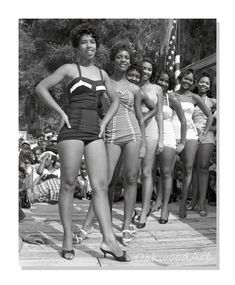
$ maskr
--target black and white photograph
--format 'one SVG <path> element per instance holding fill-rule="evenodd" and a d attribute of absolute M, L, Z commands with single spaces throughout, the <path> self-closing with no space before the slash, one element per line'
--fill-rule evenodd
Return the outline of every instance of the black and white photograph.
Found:
<path fill-rule="evenodd" d="M 218 135 L 219 131 L 217 122 L 218 112 L 218 20 L 214 18 L 98 18 L 28 18 L 20 17 L 18 21 L 19 48 L 18 53 L 18 153 L 18 204 L 19 238 L 18 253 L 19 265 L 23 270 L 38 269 L 64 269 L 91 270 L 110 269 L 147 270 L 218 269 L 219 264 L 218 243 Z"/>

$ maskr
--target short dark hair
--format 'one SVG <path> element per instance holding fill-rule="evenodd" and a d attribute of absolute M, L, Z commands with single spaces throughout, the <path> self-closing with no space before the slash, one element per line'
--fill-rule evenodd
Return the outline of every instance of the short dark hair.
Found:
<path fill-rule="evenodd" d="M 207 72 L 202 72 L 198 78 L 197 82 L 199 82 L 202 77 L 206 77 L 209 78 L 210 82 L 210 86 L 212 86 L 213 82 L 213 79 L 211 75 Z"/>
<path fill-rule="evenodd" d="M 84 23 L 80 25 L 75 27 L 71 32 L 71 41 L 73 48 L 78 48 L 80 41 L 81 37 L 84 35 L 90 35 L 94 38 L 96 43 L 96 47 L 98 48 L 100 43 L 98 34 L 94 26 L 89 25 L 91 24 Z"/>
<path fill-rule="evenodd" d="M 186 75 L 191 74 L 193 74 L 194 80 L 193 85 L 196 81 L 196 75 L 194 70 L 189 68 L 189 69 L 184 70 L 186 71 L 182 71 L 178 77 L 179 82 L 181 83 L 182 78 Z"/>
<path fill-rule="evenodd" d="M 198 83 L 202 77 L 205 77 L 209 78 L 210 82 L 210 88 L 206 93 L 207 96 L 211 98 L 213 98 L 213 92 L 211 88 L 212 88 L 213 81 L 213 77 L 207 72 L 202 72 L 199 77 L 198 76 L 197 83 Z M 198 88 L 196 85 L 193 91 L 194 93 L 198 94 Z"/>
<path fill-rule="evenodd" d="M 156 76 L 156 66 L 155 64 L 150 58 L 146 57 L 144 59 L 143 57 L 142 64 L 145 62 L 147 62 L 151 64 L 152 66 L 152 74 L 149 80 L 152 84 L 155 80 Z"/>
<path fill-rule="evenodd" d="M 110 60 L 113 61 L 114 61 L 115 57 L 119 51 L 120 51 L 124 50 L 128 52 L 130 56 L 130 62 L 132 62 L 133 51 L 132 50 L 131 43 L 128 41 L 120 41 L 116 42 L 111 48 L 110 53 Z"/>
<path fill-rule="evenodd" d="M 42 133 L 41 133 L 37 135 L 36 138 L 37 139 L 41 137 L 45 138 L 45 135 Z"/>
<path fill-rule="evenodd" d="M 42 152 L 43 152 L 42 148 L 39 146 L 35 146 L 32 150 L 35 155 L 35 153 L 38 149 L 39 150 Z"/>
<path fill-rule="evenodd" d="M 137 70 L 138 73 L 139 71 L 141 77 L 142 75 L 142 69 L 140 65 L 141 64 L 136 63 L 132 63 L 127 70 L 126 74 L 127 73 L 128 73 L 133 70 Z"/>
<path fill-rule="evenodd" d="M 168 70 L 160 70 L 156 77 L 156 79 L 155 83 L 157 84 L 157 82 L 159 78 L 162 74 L 164 74 L 168 75 L 169 79 L 169 85 L 168 90 L 173 90 L 175 84 L 174 77 L 173 73 L 171 72 L 166 71 Z"/>

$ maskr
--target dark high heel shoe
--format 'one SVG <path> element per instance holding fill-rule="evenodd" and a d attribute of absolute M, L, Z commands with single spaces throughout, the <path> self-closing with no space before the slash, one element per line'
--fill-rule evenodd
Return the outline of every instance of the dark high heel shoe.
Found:
<path fill-rule="evenodd" d="M 199 215 L 202 217 L 206 217 L 208 214 L 207 209 L 201 209 L 203 210 L 199 210 Z"/>
<path fill-rule="evenodd" d="M 136 222 L 136 227 L 139 229 L 144 228 L 146 226 L 146 222 L 142 223 L 138 222 Z"/>
<path fill-rule="evenodd" d="M 105 250 L 100 247 L 100 249 L 104 255 L 105 259 L 106 258 L 106 254 L 108 254 L 112 255 L 115 259 L 116 260 L 120 262 L 128 262 L 131 260 L 127 260 L 126 255 L 126 251 L 123 251 L 123 255 L 121 256 L 116 256 L 113 252 Z"/>
<path fill-rule="evenodd" d="M 74 258 L 75 254 L 74 250 L 73 249 L 71 250 L 62 250 L 62 254 L 61 252 L 62 257 L 68 260 L 72 260 Z"/>
<path fill-rule="evenodd" d="M 136 220 L 139 220 L 140 216 L 138 214 L 136 209 L 134 210 L 134 216 L 132 217 L 132 223 L 135 225 L 137 224 L 137 221 Z M 136 217 L 137 217 L 137 218 Z M 136 218 L 136 219 L 135 218 Z"/>
<path fill-rule="evenodd" d="M 156 212 L 160 210 L 162 206 L 160 206 L 155 209 L 150 208 L 149 211 L 147 215 L 147 218 L 150 214 L 154 214 L 152 213 Z"/>
<path fill-rule="evenodd" d="M 160 224 L 166 224 L 168 222 L 168 218 L 166 219 L 164 219 L 160 218 L 159 221 Z"/>

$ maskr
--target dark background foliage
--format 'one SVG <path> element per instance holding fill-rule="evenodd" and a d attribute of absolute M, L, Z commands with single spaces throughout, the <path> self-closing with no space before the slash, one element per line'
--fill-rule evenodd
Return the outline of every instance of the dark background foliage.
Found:
<path fill-rule="evenodd" d="M 160 54 L 161 46 L 161 35 L 163 27 L 163 21 L 169 20 L 151 19 L 43 19 L 21 19 L 19 22 L 19 126 L 20 130 L 25 130 L 34 135 L 40 132 L 47 126 L 51 126 L 55 131 L 58 124 L 58 116 L 42 103 L 34 93 L 34 89 L 37 83 L 55 70 L 63 64 L 73 62 L 75 57 L 74 51 L 70 44 L 70 32 L 75 26 L 88 21 L 96 26 L 101 40 L 101 44 L 97 53 L 96 60 L 96 65 L 104 69 L 110 74 L 112 70 L 109 59 L 109 50 L 113 43 L 120 39 L 130 40 L 137 60 L 141 60 L 142 57 L 147 56 L 151 58 L 157 63 L 157 69 L 163 69 L 165 53 Z M 212 54 L 216 52 L 216 21 L 209 19 L 182 19 L 180 26 L 180 41 L 181 67 L 188 65 Z M 62 107 L 66 107 L 67 101 L 64 83 L 63 82 L 51 90 L 52 94 L 55 99 Z"/>

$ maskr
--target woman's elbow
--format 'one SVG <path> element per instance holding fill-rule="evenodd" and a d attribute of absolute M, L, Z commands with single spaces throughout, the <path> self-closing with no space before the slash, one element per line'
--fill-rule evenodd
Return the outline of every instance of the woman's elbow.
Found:
<path fill-rule="evenodd" d="M 41 93 L 42 87 L 40 82 L 35 88 L 35 94 L 39 96 Z"/>

